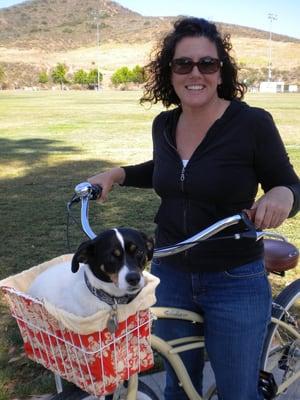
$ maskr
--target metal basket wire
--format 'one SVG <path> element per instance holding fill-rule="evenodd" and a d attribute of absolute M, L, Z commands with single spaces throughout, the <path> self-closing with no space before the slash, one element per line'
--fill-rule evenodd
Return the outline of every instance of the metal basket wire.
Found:
<path fill-rule="evenodd" d="M 59 375 L 64 379 L 73 383 L 89 394 L 97 396 L 113 393 L 121 382 L 128 379 L 132 375 L 147 370 L 153 366 L 153 355 L 150 344 L 150 337 L 152 316 L 149 310 L 142 310 L 131 316 L 126 320 L 121 322 L 116 332 L 112 335 L 107 329 L 85 335 L 73 332 L 64 327 L 62 323 L 49 313 L 41 302 L 11 287 L 1 287 L 2 291 L 10 309 L 12 315 L 17 322 L 23 339 L 25 352 L 30 359 L 41 364 L 46 368 Z"/>

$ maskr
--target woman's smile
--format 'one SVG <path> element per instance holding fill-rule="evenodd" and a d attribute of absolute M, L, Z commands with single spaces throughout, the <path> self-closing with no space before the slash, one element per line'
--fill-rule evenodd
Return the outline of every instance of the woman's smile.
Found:
<path fill-rule="evenodd" d="M 186 89 L 190 91 L 201 91 L 206 87 L 203 85 L 196 84 L 192 84 L 190 85 L 186 85 Z"/>

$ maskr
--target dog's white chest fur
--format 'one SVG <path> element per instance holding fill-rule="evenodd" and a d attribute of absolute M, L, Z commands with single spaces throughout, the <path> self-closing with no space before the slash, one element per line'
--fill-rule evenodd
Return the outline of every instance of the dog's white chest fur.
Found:
<path fill-rule="evenodd" d="M 45 271 L 37 277 L 29 289 L 28 293 L 33 297 L 41 299 L 45 299 L 54 305 L 76 315 L 85 317 L 93 314 L 100 310 L 110 309 L 109 305 L 101 301 L 94 296 L 87 287 L 84 278 L 84 272 L 88 267 L 83 265 L 76 274 L 72 273 L 70 263 L 61 263 Z"/>

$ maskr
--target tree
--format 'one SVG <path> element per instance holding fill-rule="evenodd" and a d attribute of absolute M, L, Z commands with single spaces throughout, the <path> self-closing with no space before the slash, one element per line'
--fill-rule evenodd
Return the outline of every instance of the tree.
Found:
<path fill-rule="evenodd" d="M 88 74 L 87 80 L 88 85 L 93 86 L 97 85 L 98 83 L 98 69 L 96 68 L 92 69 L 91 69 Z M 102 82 L 103 78 L 103 74 L 99 71 L 99 82 Z"/>
<path fill-rule="evenodd" d="M 76 71 L 73 78 L 74 83 L 75 83 L 79 84 L 84 85 L 88 84 L 88 73 L 82 69 Z"/>
<path fill-rule="evenodd" d="M 138 83 L 140 84 L 145 82 L 145 73 L 144 68 L 138 65 L 136 65 L 132 71 L 132 78 L 134 83 Z"/>
<path fill-rule="evenodd" d="M 144 68 L 138 65 L 137 65 L 131 70 L 129 70 L 129 68 L 125 66 L 120 68 L 119 69 L 115 71 L 111 78 L 112 83 L 116 86 L 122 84 L 126 84 L 130 82 L 137 83 L 139 84 L 145 82 L 145 73 Z"/>
<path fill-rule="evenodd" d="M 5 76 L 5 72 L 4 67 L 0 66 L 0 82 L 2 82 L 4 80 Z"/>
<path fill-rule="evenodd" d="M 124 66 L 116 70 L 114 74 L 112 75 L 111 80 L 113 84 L 117 86 L 117 85 L 125 83 L 125 84 L 133 81 L 133 76 L 132 71 L 130 71 L 128 67 Z"/>
<path fill-rule="evenodd" d="M 67 77 L 66 79 L 66 74 L 68 70 L 67 66 L 65 64 L 59 63 L 58 63 L 56 67 L 52 70 L 51 76 L 54 83 L 58 83 L 61 85 L 61 89 L 63 89 L 63 84 L 67 84 L 68 82 Z"/>
<path fill-rule="evenodd" d="M 39 74 L 38 80 L 40 84 L 44 84 L 48 83 L 49 79 L 48 75 L 46 71 L 41 71 Z"/>

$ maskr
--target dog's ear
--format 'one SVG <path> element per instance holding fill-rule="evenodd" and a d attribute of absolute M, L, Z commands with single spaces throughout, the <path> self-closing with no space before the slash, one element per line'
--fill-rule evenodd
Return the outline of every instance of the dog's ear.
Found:
<path fill-rule="evenodd" d="M 71 267 L 72 272 L 75 273 L 78 271 L 79 267 L 79 263 L 87 263 L 91 256 L 93 256 L 94 252 L 94 246 L 91 240 L 84 242 L 80 245 L 78 249 L 74 255 L 72 260 Z"/>
<path fill-rule="evenodd" d="M 152 260 L 154 251 L 154 239 L 152 237 L 148 237 L 146 243 L 147 251 L 147 255 L 148 261 Z"/>
<path fill-rule="evenodd" d="M 148 237 L 145 233 L 141 232 L 142 235 L 145 241 L 147 251 L 146 256 L 147 254 L 147 260 L 149 261 L 153 258 L 154 246 L 154 239 L 152 237 Z"/>

